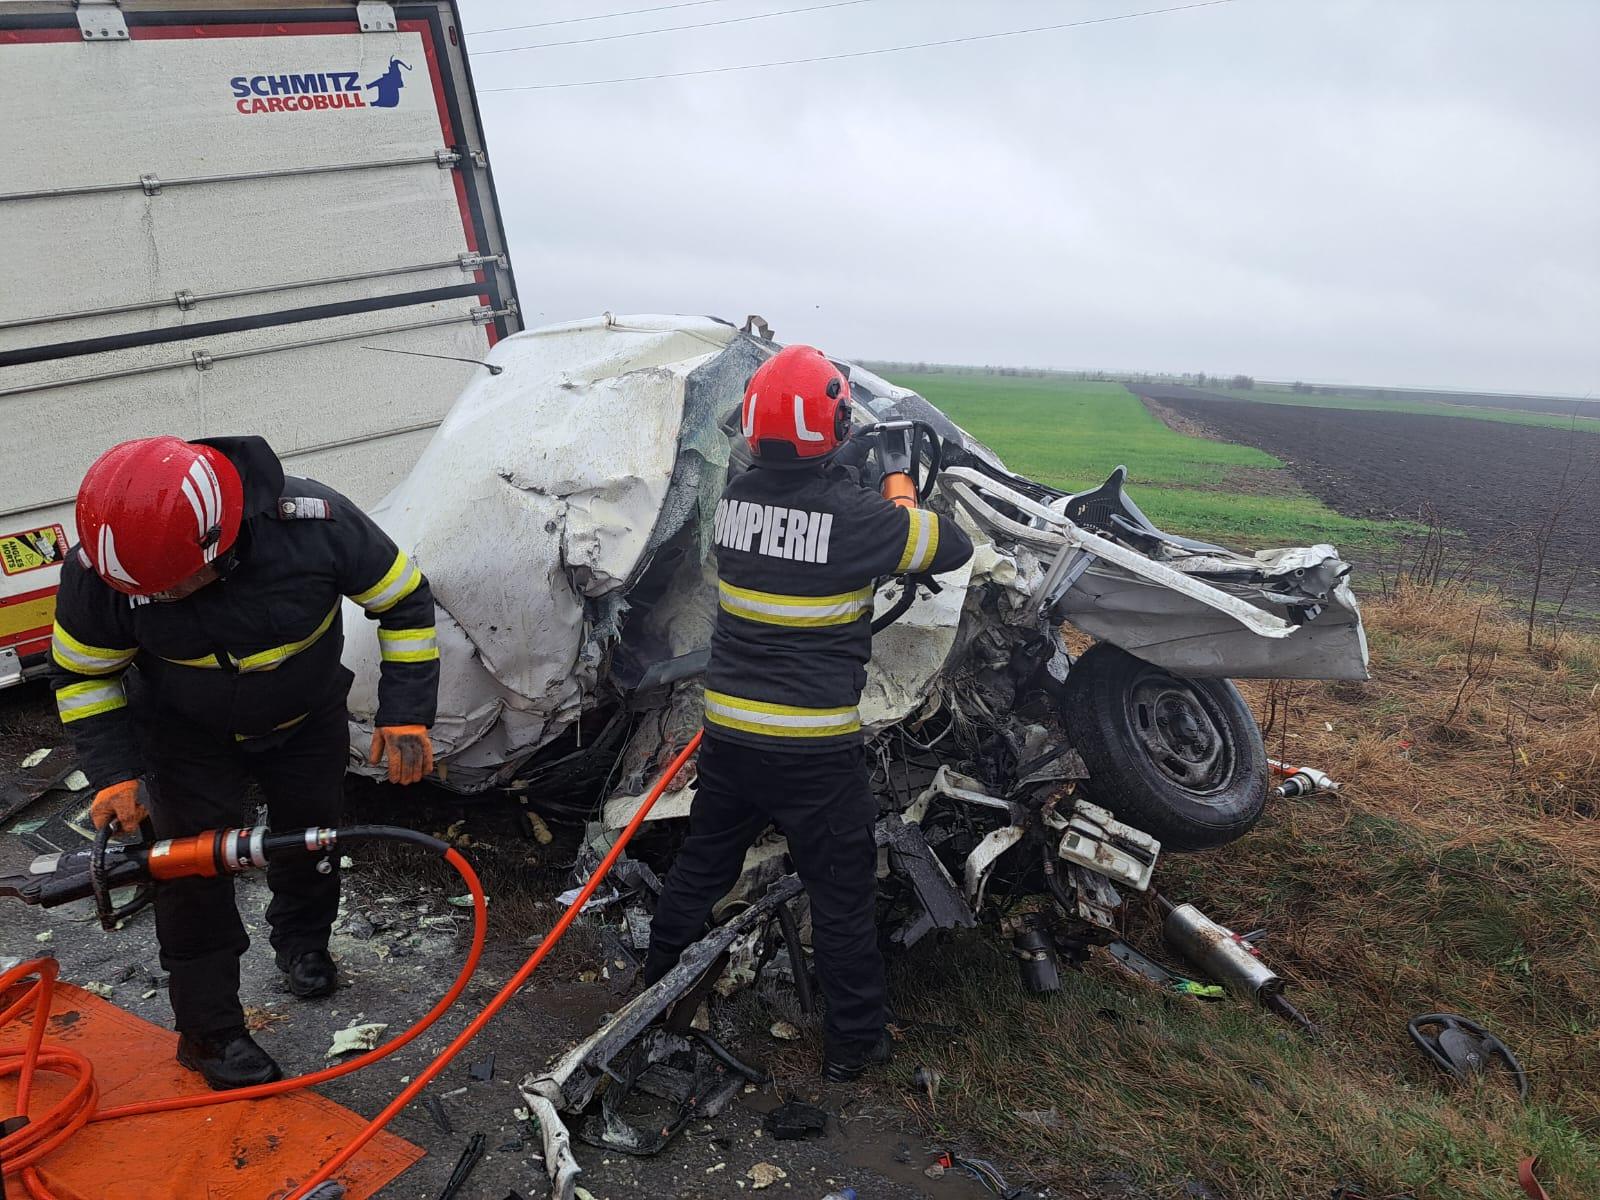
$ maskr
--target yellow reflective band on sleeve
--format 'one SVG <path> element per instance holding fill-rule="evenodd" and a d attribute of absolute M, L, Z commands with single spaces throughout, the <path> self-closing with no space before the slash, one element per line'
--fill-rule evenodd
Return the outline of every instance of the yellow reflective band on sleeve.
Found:
<path fill-rule="evenodd" d="M 370 613 L 382 613 L 393 607 L 417 588 L 422 581 L 421 571 L 410 562 L 404 552 L 400 552 L 389 569 L 376 584 L 362 592 L 351 595 L 351 599 Z"/>
<path fill-rule="evenodd" d="M 78 640 L 65 630 L 57 620 L 53 626 L 51 649 L 52 659 L 61 667 L 77 674 L 90 675 L 102 675 L 111 674 L 126 668 L 136 656 L 138 648 L 114 649 L 91 646 Z"/>
<path fill-rule="evenodd" d="M 704 695 L 705 719 L 712 724 L 745 732 L 784 738 L 814 738 L 831 737 L 858 732 L 861 728 L 858 710 L 853 707 L 829 708 L 808 708 L 740 698 L 707 689 Z"/>
<path fill-rule="evenodd" d="M 774 625 L 799 628 L 815 628 L 849 624 L 871 612 L 873 592 L 870 587 L 847 593 L 825 596 L 805 596 L 767 593 L 738 587 L 719 581 L 719 603 L 723 610 L 744 619 Z"/>
<path fill-rule="evenodd" d="M 338 603 L 310 635 L 297 641 L 251 654 L 241 658 L 228 655 L 228 662 L 235 671 L 246 673 L 273 670 L 289 659 L 313 645 L 327 633 L 338 616 L 340 610 Z M 165 660 L 176 665 L 202 669 L 222 669 L 224 664 L 214 654 L 186 660 L 170 659 Z"/>
<path fill-rule="evenodd" d="M 900 560 L 893 574 L 925 572 L 933 562 L 938 548 L 939 530 L 937 516 L 920 509 L 907 509 L 909 524 L 906 543 Z"/>
<path fill-rule="evenodd" d="M 382 662 L 416 663 L 438 660 L 440 656 L 436 636 L 436 627 L 394 630 L 380 628 L 378 632 Z"/>
<path fill-rule="evenodd" d="M 64 724 L 103 714 L 126 706 L 126 695 L 120 680 L 99 680 L 65 686 L 57 690 L 55 694 L 59 717 Z"/>

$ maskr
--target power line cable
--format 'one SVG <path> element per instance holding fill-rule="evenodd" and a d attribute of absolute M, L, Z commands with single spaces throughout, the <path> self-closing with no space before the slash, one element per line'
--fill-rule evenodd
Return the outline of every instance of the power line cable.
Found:
<path fill-rule="evenodd" d="M 619 17 L 654 13 L 728 2 L 728 0 L 681 0 L 677 3 L 577 17 L 563 18 L 528 24 L 466 31 L 469 37 L 495 33 L 541 28 L 597 21 Z"/>
<path fill-rule="evenodd" d="M 603 86 L 628 83 L 724 74 L 789 66 L 848 60 L 925 49 L 1029 35 L 1176 13 L 1231 4 L 1235 0 L 1198 0 L 1192 3 L 1028 28 L 826 55 L 671 72 L 612 78 L 477 89 L 480 94 L 488 94 Z"/>
<path fill-rule="evenodd" d="M 518 51 L 581 45 L 680 31 L 702 29 L 768 19 L 790 15 L 879 2 L 879 0 L 832 0 L 826 3 L 720 19 L 690 24 L 616 33 L 572 40 L 492 49 L 473 53 L 475 58 Z"/>

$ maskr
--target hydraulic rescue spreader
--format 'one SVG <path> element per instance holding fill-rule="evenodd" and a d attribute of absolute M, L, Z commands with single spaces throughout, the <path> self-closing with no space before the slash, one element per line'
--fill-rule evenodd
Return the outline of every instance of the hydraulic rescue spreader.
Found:
<path fill-rule="evenodd" d="M 413 842 L 438 851 L 449 849 L 441 842 L 411 830 L 384 826 L 355 826 L 343 829 L 315 828 L 272 834 L 264 827 L 215 830 L 187 837 L 148 842 L 110 842 L 108 827 L 90 848 L 37 857 L 25 873 L 0 876 L 0 897 L 15 897 L 28 904 L 49 908 L 93 896 L 104 911 L 109 911 L 109 893 L 112 889 L 174 879 L 238 874 L 267 866 L 270 860 L 288 855 L 328 855 L 338 846 L 381 840 Z"/>

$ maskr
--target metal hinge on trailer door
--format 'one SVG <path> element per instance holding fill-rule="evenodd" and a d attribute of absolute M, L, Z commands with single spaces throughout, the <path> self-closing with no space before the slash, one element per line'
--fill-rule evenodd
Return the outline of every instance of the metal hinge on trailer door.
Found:
<path fill-rule="evenodd" d="M 75 0 L 77 20 L 84 41 L 129 41 L 129 33 L 123 14 L 120 9 L 120 0 Z"/>
<path fill-rule="evenodd" d="M 397 28 L 397 19 L 393 5 L 385 0 L 361 0 L 356 4 L 358 21 L 363 32 L 395 32 Z"/>

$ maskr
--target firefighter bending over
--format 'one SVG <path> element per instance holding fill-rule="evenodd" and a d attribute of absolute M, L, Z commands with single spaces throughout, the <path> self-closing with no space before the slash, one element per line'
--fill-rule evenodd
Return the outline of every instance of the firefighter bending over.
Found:
<path fill-rule="evenodd" d="M 52 642 L 53 682 L 58 710 L 94 787 L 93 820 L 131 831 L 148 818 L 161 839 L 253 823 L 243 811 L 245 777 L 259 781 L 274 829 L 337 825 L 349 749 L 346 698 L 353 676 L 342 664 L 341 601 L 348 596 L 378 621 L 382 663 L 372 762 L 386 755 L 390 781 L 411 784 L 430 771 L 439 666 L 431 591 L 420 571 L 354 503 L 319 482 L 286 476 L 277 457 L 259 436 L 189 441 L 157 436 L 116 445 L 92 464 L 79 490 L 75 515 L 81 541 L 64 562 Z M 187 879 L 158 885 L 155 902 L 157 932 L 179 1039 L 178 1060 L 220 1090 L 278 1079 L 279 1067 L 248 1035 L 239 996 L 239 961 L 249 941 L 234 903 L 232 877 Z M 337 861 L 307 858 L 268 866 L 270 941 L 292 994 L 304 998 L 328 995 L 338 983 L 327 943 L 340 898 Z"/>
<path fill-rule="evenodd" d="M 660 979 L 703 932 L 712 908 L 736 881 L 747 849 L 770 822 L 779 826 L 809 896 L 817 967 L 826 1003 L 824 1074 L 845 1082 L 890 1059 L 884 972 L 875 923 L 877 806 L 870 784 L 857 708 L 871 654 L 871 623 L 876 579 L 896 573 L 942 573 L 964 564 L 973 549 L 964 531 L 931 512 L 895 505 L 859 483 L 854 471 L 832 460 L 851 434 L 850 384 L 819 350 L 790 345 L 762 366 L 747 385 L 741 425 L 755 460 L 753 468 L 731 480 L 714 515 L 720 605 L 706 680 L 703 742 L 688 836 L 672 866 L 653 922 L 645 983 Z"/>

